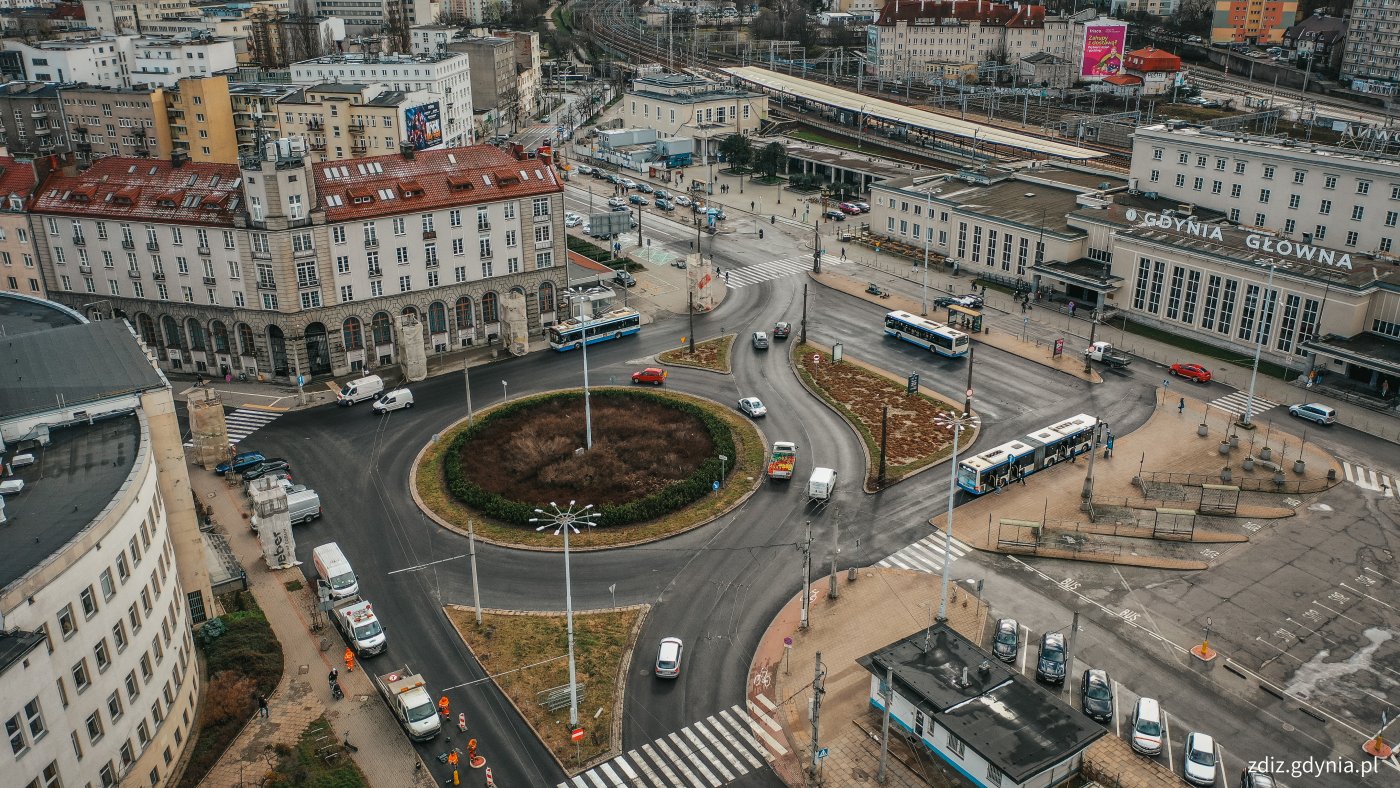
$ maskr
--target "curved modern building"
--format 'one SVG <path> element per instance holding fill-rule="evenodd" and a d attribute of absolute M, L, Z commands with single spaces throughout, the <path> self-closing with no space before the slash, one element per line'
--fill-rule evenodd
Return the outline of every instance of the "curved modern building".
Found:
<path fill-rule="evenodd" d="M 0 443 L 4 464 L 0 536 L 0 707 L 11 760 L 0 767 L 5 785 L 50 788 L 54 786 L 166 785 L 174 777 L 194 724 L 200 684 L 191 633 L 211 602 L 171 389 L 125 321 L 87 322 L 70 309 L 37 299 L 0 294 L 0 326 L 7 337 L 0 349 Z"/>

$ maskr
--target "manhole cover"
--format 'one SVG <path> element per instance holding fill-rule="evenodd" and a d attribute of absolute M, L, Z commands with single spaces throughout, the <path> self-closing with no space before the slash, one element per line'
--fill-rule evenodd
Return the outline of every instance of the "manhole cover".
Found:
<path fill-rule="evenodd" d="M 310 669 L 308 664 L 301 664 L 298 668 L 298 672 L 300 675 L 304 675 L 308 674 Z"/>
<path fill-rule="evenodd" d="M 1296 730 L 1294 726 L 1289 723 L 1283 723 L 1282 728 L 1285 732 L 1292 732 Z"/>

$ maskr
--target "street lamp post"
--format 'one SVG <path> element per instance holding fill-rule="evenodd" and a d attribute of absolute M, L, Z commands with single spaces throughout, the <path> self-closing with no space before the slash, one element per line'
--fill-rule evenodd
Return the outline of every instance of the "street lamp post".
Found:
<path fill-rule="evenodd" d="M 1274 311 L 1274 302 L 1277 297 L 1272 290 L 1272 284 L 1277 267 L 1271 263 L 1264 291 L 1264 297 L 1272 299 L 1267 305 L 1268 311 L 1260 310 L 1260 317 L 1256 324 L 1256 340 L 1248 396 L 1245 411 L 1239 425 L 1251 430 L 1255 406 L 1255 393 L 1258 371 L 1264 339 L 1264 318 L 1266 314 L 1271 318 Z"/>
<path fill-rule="evenodd" d="M 978 417 L 967 412 L 959 413 L 950 412 L 940 415 L 933 420 L 936 425 L 952 430 L 953 434 L 953 449 L 950 466 L 948 501 L 945 523 L 944 557 L 941 575 L 941 595 L 939 609 L 936 620 L 939 624 L 947 621 L 947 603 L 948 597 L 953 515 L 956 488 L 957 466 L 960 433 L 965 429 L 975 429 L 981 421 Z"/>
<path fill-rule="evenodd" d="M 923 256 L 922 293 L 921 316 L 928 316 L 928 270 L 931 238 L 932 234 L 932 223 L 925 225 L 925 236 Z M 926 193 L 926 205 L 925 216 L 932 217 L 931 193 Z"/>
<path fill-rule="evenodd" d="M 508 384 L 506 380 L 502 380 L 501 382 L 503 389 L 503 403 L 508 401 Z"/>
<path fill-rule="evenodd" d="M 537 508 L 533 511 L 543 517 L 529 518 L 531 523 L 541 522 L 545 524 L 536 527 L 537 532 L 553 528 L 556 535 L 562 533 L 564 541 L 564 555 L 566 598 L 566 623 L 567 633 L 571 731 L 579 725 L 577 684 L 576 677 L 569 549 L 569 532 L 579 533 L 578 525 L 594 526 L 598 512 L 592 512 L 593 505 L 589 504 L 578 510 L 574 509 L 576 501 L 571 500 L 567 509 L 561 510 L 554 502 L 550 503 L 552 511 L 548 512 Z"/>

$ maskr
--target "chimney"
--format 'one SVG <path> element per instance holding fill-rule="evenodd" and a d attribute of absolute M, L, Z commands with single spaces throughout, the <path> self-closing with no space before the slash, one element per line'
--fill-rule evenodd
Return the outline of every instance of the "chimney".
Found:
<path fill-rule="evenodd" d="M 400 152 L 403 157 L 408 160 L 414 160 L 415 149 L 413 144 L 405 141 L 400 143 Z"/>
<path fill-rule="evenodd" d="M 172 168 L 177 169 L 181 168 L 187 162 L 189 158 L 187 153 L 183 151 L 172 151 L 171 156 L 171 160 Z"/>

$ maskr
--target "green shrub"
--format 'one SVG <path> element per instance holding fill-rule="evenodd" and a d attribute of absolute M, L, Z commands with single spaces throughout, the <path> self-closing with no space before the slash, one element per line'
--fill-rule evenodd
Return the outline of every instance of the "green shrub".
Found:
<path fill-rule="evenodd" d="M 656 492 L 633 501 L 599 507 L 598 527 L 620 526 L 654 519 L 689 505 L 712 492 L 712 482 L 733 470 L 735 462 L 721 463 L 717 456 L 737 457 L 737 451 L 728 425 L 705 409 L 691 403 L 644 391 L 594 391 L 592 398 L 645 398 L 695 417 L 704 424 L 714 447 L 714 454 L 699 465 L 691 475 Z M 561 392 L 515 400 L 495 410 L 455 436 L 444 457 L 444 471 L 448 489 L 455 498 L 489 518 L 505 523 L 526 526 L 535 514 L 534 509 L 543 504 L 509 500 L 474 483 L 466 476 L 461 465 L 462 448 L 496 419 L 515 415 L 550 400 L 579 400 L 583 394 L 576 392 Z"/>

